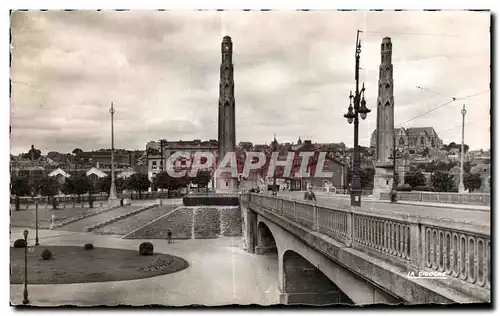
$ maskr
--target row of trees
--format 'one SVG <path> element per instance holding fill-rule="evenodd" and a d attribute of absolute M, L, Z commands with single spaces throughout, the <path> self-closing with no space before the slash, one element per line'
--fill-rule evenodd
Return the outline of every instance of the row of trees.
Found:
<path fill-rule="evenodd" d="M 100 192 L 109 193 L 111 185 L 111 177 L 109 176 L 101 179 L 95 182 L 90 180 L 86 175 L 77 175 L 67 179 L 62 185 L 55 178 L 47 176 L 37 181 L 35 181 L 27 177 L 13 177 L 11 180 L 11 194 L 16 196 L 16 210 L 19 210 L 20 197 L 27 196 L 35 196 L 40 195 L 44 197 L 52 198 L 61 192 L 67 195 L 77 195 L 78 202 L 83 194 L 90 194 L 89 200 L 92 208 L 92 195 Z M 198 187 L 207 187 L 212 175 L 209 171 L 199 171 L 196 178 L 183 177 L 181 178 L 173 178 L 166 172 L 162 172 L 157 175 L 153 183 L 151 183 L 146 174 L 142 173 L 138 173 L 134 174 L 127 179 L 115 178 L 115 184 L 117 192 L 121 192 L 127 189 L 138 192 L 140 199 L 142 193 L 150 188 L 152 184 L 158 188 L 172 190 L 176 190 L 187 186 L 191 183 L 198 185 Z M 55 202 L 52 207 L 56 207 Z"/>
<path fill-rule="evenodd" d="M 431 189 L 440 192 L 449 192 L 458 191 L 453 176 L 446 172 L 442 171 L 435 171 L 431 176 L 431 188 L 426 187 L 426 180 L 423 174 L 420 169 L 413 169 L 408 172 L 405 176 L 404 182 L 408 185 L 410 189 L 421 190 L 427 190 Z M 481 175 L 477 173 L 465 173 L 463 181 L 465 189 L 467 189 L 471 192 L 480 188 L 482 183 Z"/>

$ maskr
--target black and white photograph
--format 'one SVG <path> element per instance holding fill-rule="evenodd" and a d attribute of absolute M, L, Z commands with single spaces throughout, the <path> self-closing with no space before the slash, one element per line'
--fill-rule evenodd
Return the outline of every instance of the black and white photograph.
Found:
<path fill-rule="evenodd" d="M 319 10 L 309 9 L 187 10 L 119 9 L 96 10 L 10 10 L 10 36 L 9 102 L 10 190 L 9 301 L 11 308 L 76 306 L 257 307 L 291 306 L 336 308 L 341 307 L 462 305 L 469 306 L 491 304 L 492 272 L 491 240 L 492 200 L 492 11 L 484 10 Z"/>

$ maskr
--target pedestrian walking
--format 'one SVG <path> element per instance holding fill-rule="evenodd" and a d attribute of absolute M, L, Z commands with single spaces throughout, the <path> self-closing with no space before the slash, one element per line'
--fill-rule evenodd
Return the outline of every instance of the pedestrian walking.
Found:
<path fill-rule="evenodd" d="M 309 187 L 307 191 L 305 192 L 304 197 L 305 200 L 312 200 L 310 201 L 314 200 L 316 203 L 316 198 L 314 193 L 312 189 L 312 187 Z"/>

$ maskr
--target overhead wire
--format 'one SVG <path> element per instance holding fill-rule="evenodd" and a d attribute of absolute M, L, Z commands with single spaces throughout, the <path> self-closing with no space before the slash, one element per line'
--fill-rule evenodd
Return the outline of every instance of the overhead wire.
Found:
<path fill-rule="evenodd" d="M 436 110 L 456 101 L 468 99 L 479 95 L 489 91 L 489 88 L 488 90 L 470 95 L 458 98 L 453 97 L 452 100 L 448 101 L 433 108 L 410 119 L 403 122 L 399 124 L 394 126 L 394 127 L 398 127 L 402 125 L 412 121 Z"/>

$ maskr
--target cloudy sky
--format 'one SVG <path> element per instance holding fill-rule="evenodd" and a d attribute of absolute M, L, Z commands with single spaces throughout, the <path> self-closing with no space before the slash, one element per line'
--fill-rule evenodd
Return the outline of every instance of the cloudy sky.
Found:
<path fill-rule="evenodd" d="M 177 11 L 81 12 L 14 12 L 11 18 L 12 45 L 11 144 L 12 153 L 26 152 L 32 143 L 46 153 L 51 150 L 70 152 L 76 147 L 86 150 L 110 147 L 110 119 L 108 110 L 112 101 L 115 105 L 115 144 L 117 148 L 144 149 L 146 142 L 163 138 L 171 140 L 215 139 L 217 135 L 217 113 L 220 57 L 220 43 L 224 35 L 232 36 L 234 52 L 237 142 L 270 143 L 275 132 L 279 141 L 295 142 L 299 137 L 317 142 L 344 142 L 351 147 L 353 143 L 353 128 L 343 117 L 349 103 L 349 91 L 354 88 L 354 52 L 357 28 L 362 30 L 361 79 L 365 82 L 367 105 L 373 109 L 366 120 L 360 123 L 360 143 L 368 146 L 371 133 L 376 127 L 376 108 L 378 67 L 380 63 L 380 44 L 384 36 L 392 37 L 395 90 L 395 124 L 399 125 L 456 97 L 476 96 L 454 102 L 404 124 L 405 127 L 433 126 L 445 142 L 460 142 L 461 108 L 465 102 L 467 108 L 465 141 L 474 149 L 489 148 L 490 14 L 485 12 L 341 12 L 329 11 L 213 12 Z"/>

